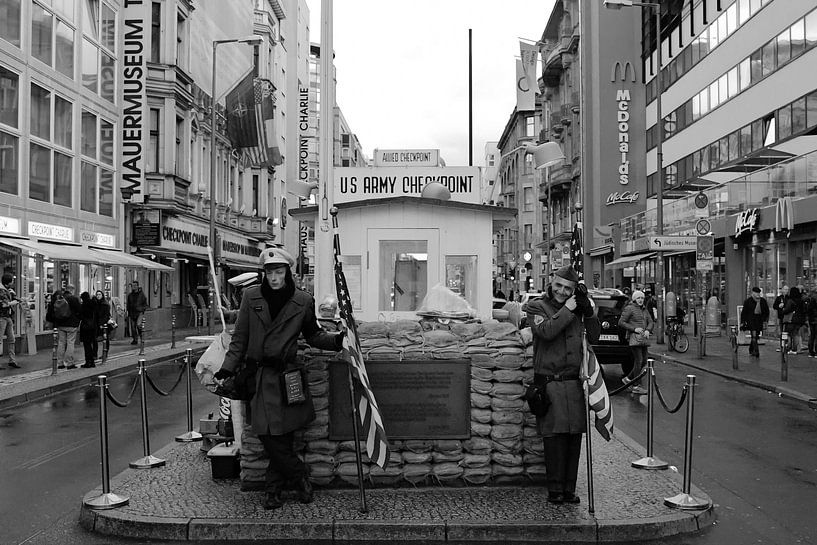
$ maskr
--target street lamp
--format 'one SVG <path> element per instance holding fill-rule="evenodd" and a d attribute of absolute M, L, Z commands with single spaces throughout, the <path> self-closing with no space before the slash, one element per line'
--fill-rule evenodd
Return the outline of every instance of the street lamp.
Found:
<path fill-rule="evenodd" d="M 657 157 L 656 224 L 657 235 L 661 237 L 664 233 L 663 224 L 663 192 L 664 188 L 663 161 L 663 130 L 662 107 L 661 103 L 663 90 L 662 78 L 661 43 L 662 30 L 661 19 L 661 4 L 657 2 L 638 2 L 631 0 L 603 0 L 606 8 L 617 10 L 623 7 L 641 7 L 650 9 L 654 12 L 656 28 L 656 50 L 657 62 L 656 85 L 656 151 Z M 664 341 L 664 273 L 663 252 L 660 248 L 657 253 L 656 274 L 656 294 L 658 298 L 657 311 L 658 309 L 657 342 L 662 345 Z"/>
<path fill-rule="evenodd" d="M 219 44 L 234 43 L 242 43 L 255 46 L 262 43 L 263 37 L 256 35 L 232 39 L 212 40 L 212 54 L 211 117 L 210 121 L 211 131 L 210 191 L 210 204 L 209 227 L 208 244 L 211 248 L 214 259 L 216 254 L 215 212 L 216 198 L 215 200 L 216 184 L 217 152 L 216 135 L 216 112 L 217 98 L 216 94 L 217 70 L 217 48 Z M 213 300 L 214 289 L 216 278 L 210 278 L 210 313 L 208 321 L 208 334 L 212 334 L 212 326 L 216 315 L 215 308 L 217 302 Z M 214 262 L 214 270 L 218 272 L 218 268 Z"/>

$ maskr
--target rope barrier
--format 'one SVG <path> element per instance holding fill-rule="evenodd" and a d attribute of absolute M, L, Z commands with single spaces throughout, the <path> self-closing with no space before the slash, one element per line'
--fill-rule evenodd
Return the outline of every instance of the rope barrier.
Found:
<path fill-rule="evenodd" d="M 106 398 L 112 402 L 116 406 L 122 408 L 126 408 L 131 402 L 137 386 L 138 384 L 138 375 L 134 380 L 133 385 L 127 397 L 127 400 L 123 403 L 116 399 L 111 392 L 106 387 L 105 391 L 104 389 Z"/>
<path fill-rule="evenodd" d="M 658 396 L 660 402 L 666 411 L 671 414 L 678 412 L 683 405 L 686 399 L 688 391 L 688 387 L 686 383 L 683 387 L 682 393 L 676 408 L 670 409 L 663 396 L 661 393 L 657 380 L 653 377 L 654 382 L 655 390 Z"/>
<path fill-rule="evenodd" d="M 647 372 L 646 366 L 638 375 L 629 382 L 619 387 L 614 389 L 607 394 L 611 397 L 629 388 L 636 386 L 639 380 L 645 376 Z"/>
<path fill-rule="evenodd" d="M 184 374 L 185 366 L 182 366 L 178 377 L 176 381 L 170 389 L 166 392 L 160 389 L 153 381 L 149 374 L 145 370 L 145 377 L 152 388 L 155 392 L 161 396 L 169 396 L 176 388 L 180 383 Z M 172 361 L 176 362 L 179 360 L 174 360 Z"/>

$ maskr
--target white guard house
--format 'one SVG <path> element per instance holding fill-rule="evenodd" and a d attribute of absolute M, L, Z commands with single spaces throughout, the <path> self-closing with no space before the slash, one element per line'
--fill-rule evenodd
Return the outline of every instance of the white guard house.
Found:
<path fill-rule="evenodd" d="M 480 204 L 479 174 L 477 167 L 447 167 L 399 168 L 334 168 L 334 203 L 337 208 L 343 267 L 357 319 L 364 321 L 415 319 L 428 290 L 440 283 L 464 297 L 482 319 L 490 319 L 492 311 L 493 234 L 516 217 L 516 210 Z M 293 218 L 314 227 L 318 214 L 318 206 L 307 206 L 289 211 Z M 314 271 L 318 274 L 331 274 L 331 271 Z"/>

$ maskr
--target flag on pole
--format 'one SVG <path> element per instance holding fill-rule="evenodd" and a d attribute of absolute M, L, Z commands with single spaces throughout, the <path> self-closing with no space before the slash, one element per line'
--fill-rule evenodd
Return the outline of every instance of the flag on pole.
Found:
<path fill-rule="evenodd" d="M 570 247 L 570 259 L 571 265 L 578 275 L 580 283 L 584 283 L 583 263 L 584 261 L 582 226 L 582 222 L 576 222 L 571 238 Z"/>
<path fill-rule="evenodd" d="M 531 111 L 535 109 L 535 90 L 529 83 L 528 79 L 524 72 L 521 60 L 516 60 L 516 83 L 517 105 L 517 111 Z"/>
<path fill-rule="evenodd" d="M 608 392 L 601 373 L 600 367 L 594 353 L 587 343 L 586 336 L 583 337 L 584 358 L 583 362 L 584 372 L 588 378 L 587 385 L 588 404 L 590 409 L 595 413 L 595 427 L 605 440 L 610 441 L 613 430 L 613 414 Z"/>
<path fill-rule="evenodd" d="M 344 340 L 344 346 L 348 351 L 351 362 L 352 377 L 357 383 L 357 392 L 359 396 L 358 407 L 358 413 L 366 444 L 366 451 L 370 459 L 380 467 L 385 468 L 388 463 L 390 454 L 389 446 L 379 409 L 370 385 L 363 358 L 354 318 L 352 312 L 352 303 L 340 260 L 340 245 L 337 227 L 335 227 L 333 246 L 334 250 L 334 274 L 341 321 L 346 329 L 346 336 Z"/>
<path fill-rule="evenodd" d="M 534 90 L 535 94 L 539 94 L 538 78 L 537 77 L 536 67 L 538 55 L 538 50 L 535 44 L 531 44 L 520 41 L 520 53 L 523 71 L 527 79 L 528 87 Z"/>
<path fill-rule="evenodd" d="M 277 166 L 283 163 L 276 140 L 274 126 L 274 86 L 269 80 L 254 77 L 251 72 L 227 94 L 226 101 L 227 133 L 232 146 L 243 151 L 253 166 Z"/>

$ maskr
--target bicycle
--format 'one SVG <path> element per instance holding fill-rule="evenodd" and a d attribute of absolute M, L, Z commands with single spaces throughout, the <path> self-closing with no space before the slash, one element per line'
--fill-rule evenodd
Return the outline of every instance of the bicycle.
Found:
<path fill-rule="evenodd" d="M 668 344 L 670 349 L 680 353 L 686 353 L 689 347 L 689 340 L 684 330 L 683 325 L 680 321 L 669 321 L 667 332 Z"/>

